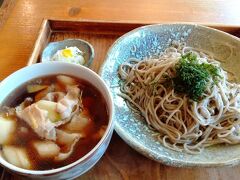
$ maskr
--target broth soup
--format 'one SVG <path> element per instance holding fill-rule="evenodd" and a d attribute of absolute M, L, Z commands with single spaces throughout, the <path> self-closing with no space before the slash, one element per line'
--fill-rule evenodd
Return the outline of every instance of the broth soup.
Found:
<path fill-rule="evenodd" d="M 58 168 L 69 164 L 79 159 L 89 152 L 99 141 L 105 132 L 108 122 L 109 117 L 106 103 L 99 91 L 92 85 L 87 82 L 77 78 L 64 75 L 54 75 L 35 79 L 16 89 L 5 101 L 1 106 L 0 123 L 0 143 L 3 157 L 10 163 L 25 169 L 40 170 L 46 170 Z"/>

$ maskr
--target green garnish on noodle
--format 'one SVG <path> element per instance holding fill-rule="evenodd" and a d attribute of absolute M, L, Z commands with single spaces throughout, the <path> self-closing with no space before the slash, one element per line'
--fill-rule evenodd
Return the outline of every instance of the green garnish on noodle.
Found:
<path fill-rule="evenodd" d="M 182 56 L 179 61 L 176 65 L 175 67 L 176 71 L 176 77 L 173 78 L 173 83 L 174 89 L 178 92 L 187 94 L 192 100 L 197 101 L 202 97 L 202 95 L 208 86 L 209 84 L 210 78 L 212 78 L 215 84 L 216 83 L 217 83 L 219 77 L 220 77 L 219 73 L 219 69 L 218 67 L 211 64 L 205 63 L 198 63 L 197 58 L 197 56 L 192 53 L 186 53 L 188 54 Z"/>

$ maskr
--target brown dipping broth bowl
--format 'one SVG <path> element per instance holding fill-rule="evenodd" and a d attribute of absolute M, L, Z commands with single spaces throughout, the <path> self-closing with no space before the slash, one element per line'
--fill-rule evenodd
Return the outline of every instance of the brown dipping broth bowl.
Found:
<path fill-rule="evenodd" d="M 73 179 L 81 175 L 87 171 L 95 165 L 102 156 L 106 150 L 109 144 L 113 131 L 114 127 L 113 116 L 113 103 L 111 95 L 107 86 L 101 78 L 96 73 L 89 69 L 83 66 L 62 62 L 48 62 L 44 63 L 39 63 L 29 66 L 23 68 L 15 72 L 9 76 L 0 83 L 0 106 L 8 96 L 17 88 L 29 81 L 36 78 L 58 74 L 63 74 L 71 76 L 87 81 L 99 90 L 105 100 L 107 107 L 109 119 L 107 128 L 104 134 L 100 140 L 94 148 L 84 156 L 76 161 L 68 165 L 64 166 L 60 168 L 48 170 L 29 170 L 17 167 L 7 162 L 2 156 L 2 153 L 0 149 L 0 165 L 6 169 L 21 176 L 25 178 L 44 179 L 52 180 L 61 179 Z"/>

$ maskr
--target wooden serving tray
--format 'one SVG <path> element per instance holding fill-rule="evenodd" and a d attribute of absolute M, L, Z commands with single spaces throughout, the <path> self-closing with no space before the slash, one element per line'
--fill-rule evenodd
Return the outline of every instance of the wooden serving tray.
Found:
<path fill-rule="evenodd" d="M 147 25 L 146 23 L 132 22 L 117 22 L 95 21 L 82 20 L 78 21 L 56 20 L 45 19 L 42 23 L 39 33 L 34 46 L 33 50 L 27 63 L 29 65 L 40 62 L 41 55 L 43 50 L 49 42 L 60 41 L 66 39 L 74 39 L 74 38 L 86 40 L 93 45 L 95 52 L 95 57 L 93 62 L 90 68 L 98 73 L 98 71 L 105 58 L 107 51 L 114 41 L 122 35 L 138 27 L 142 26 Z M 123 152 L 132 152 L 131 148 L 130 148 L 114 133 L 111 143 L 106 152 L 107 156 L 114 156 L 114 149 L 121 147 Z M 240 26 L 232 26 L 216 25 L 204 24 L 204 25 L 218 29 L 239 37 L 240 37 Z M 21 178 L 16 175 L 12 175 L 0 167 L 0 179 L 9 179 L 20 180 Z M 128 159 L 133 159 L 138 160 L 139 156 L 136 152 L 136 157 L 128 157 Z M 102 161 L 109 162 L 104 157 Z M 94 167 L 96 168 L 103 169 L 100 167 Z"/>
<path fill-rule="evenodd" d="M 28 65 L 39 62 L 41 57 L 41 54 L 43 50 L 49 42 L 60 41 L 66 39 L 72 39 L 76 38 L 85 40 L 89 42 L 93 45 L 95 52 L 95 57 L 93 63 L 90 68 L 98 73 L 98 71 L 101 65 L 109 48 L 115 40 L 124 34 L 138 27 L 148 25 L 143 23 L 121 22 L 92 21 L 83 20 L 79 21 L 54 20 L 45 19 L 43 22 L 37 39 L 34 46 L 33 51 L 31 55 L 27 64 Z M 219 26 L 213 25 L 206 25 L 229 33 L 235 35 L 239 37 L 240 35 L 240 27 L 236 26 L 230 26 L 232 27 L 220 25 Z"/>

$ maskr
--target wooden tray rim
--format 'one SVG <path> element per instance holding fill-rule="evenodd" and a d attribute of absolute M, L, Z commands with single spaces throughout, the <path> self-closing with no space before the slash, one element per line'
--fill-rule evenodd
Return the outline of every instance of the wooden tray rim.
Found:
<path fill-rule="evenodd" d="M 50 18 L 48 19 L 43 19 L 43 24 L 44 22 L 44 21 L 48 21 L 50 23 L 55 22 L 59 22 L 78 23 L 90 23 L 109 24 L 120 24 L 129 25 L 133 24 L 137 25 L 141 25 L 160 24 L 196 24 L 210 27 L 218 29 L 225 29 L 223 28 L 229 29 L 240 30 L 240 25 L 232 24 L 228 25 L 220 23 L 214 23 L 194 22 L 180 21 L 182 22 L 174 21 L 163 21 L 165 22 L 149 21 L 144 22 L 142 21 L 137 21 L 131 20 L 127 21 L 123 20 L 117 21 L 99 20 L 82 19 L 74 20 L 65 19 L 55 18 Z"/>
<path fill-rule="evenodd" d="M 32 52 L 27 62 L 27 66 L 28 66 L 37 62 L 37 59 L 42 50 L 42 45 L 44 41 L 49 40 L 51 33 L 61 31 L 59 32 L 64 32 L 64 30 L 58 30 L 51 26 L 54 22 L 63 23 L 84 23 L 95 24 L 124 25 L 130 25 L 138 27 L 153 24 L 195 24 L 202 25 L 221 30 L 229 33 L 239 31 L 240 33 L 240 25 L 229 25 L 213 23 L 202 23 L 182 22 L 149 22 L 129 21 L 115 21 L 95 20 L 81 19 L 77 20 L 57 19 L 52 18 L 50 19 L 43 19 L 43 20 L 38 33 L 37 38 L 35 42 L 33 47 Z M 69 31 L 71 30 L 67 30 L 65 31 Z"/>

